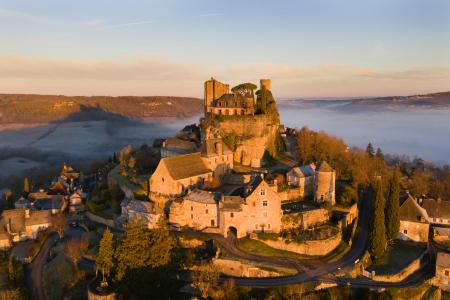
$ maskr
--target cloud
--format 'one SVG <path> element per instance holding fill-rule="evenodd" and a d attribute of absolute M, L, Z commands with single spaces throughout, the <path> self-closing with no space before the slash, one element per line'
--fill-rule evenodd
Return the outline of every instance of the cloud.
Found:
<path fill-rule="evenodd" d="M 199 78 L 201 73 L 201 68 L 194 65 L 178 62 L 159 59 L 138 59 L 94 60 L 78 60 L 43 58 L 37 58 L 10 56 L 0 56 L 0 78 L 37 79 L 74 79 L 107 80 L 113 81 L 120 80 L 176 80 L 186 78 Z"/>
<path fill-rule="evenodd" d="M 118 58 L 90 60 L 82 59 L 67 59 L 12 56 L 0 56 L 0 92 L 23 93 L 39 93 L 81 95 L 151 95 L 202 96 L 203 81 L 213 76 L 232 85 L 248 81 L 257 83 L 260 78 L 271 78 L 274 92 L 277 97 L 290 97 L 294 96 L 315 97 L 325 96 L 329 97 L 362 96 L 403 95 L 450 90 L 450 67 L 442 66 L 420 66 L 401 69 L 378 69 L 361 66 L 350 66 L 333 64 L 313 65 L 279 64 L 251 64 L 241 63 L 229 64 L 218 61 L 213 63 L 207 61 L 195 64 L 163 58 Z"/>

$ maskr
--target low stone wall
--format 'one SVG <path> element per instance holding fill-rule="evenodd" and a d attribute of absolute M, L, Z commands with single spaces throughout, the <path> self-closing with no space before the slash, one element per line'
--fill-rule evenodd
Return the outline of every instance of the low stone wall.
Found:
<path fill-rule="evenodd" d="M 300 187 L 288 187 L 286 190 L 278 193 L 281 199 L 281 201 L 290 201 L 300 199 L 304 197 L 304 188 Z"/>
<path fill-rule="evenodd" d="M 389 282 L 400 282 L 402 281 L 415 272 L 420 269 L 421 265 L 421 260 L 423 257 L 428 251 L 429 250 L 425 250 L 420 256 L 399 272 L 395 274 L 391 274 L 381 275 L 373 274 L 372 276 L 372 280 L 376 281 Z"/>
<path fill-rule="evenodd" d="M 273 248 L 297 253 L 305 255 L 316 256 L 323 256 L 328 254 L 336 248 L 340 243 L 342 239 L 342 235 L 340 231 L 338 234 L 334 236 L 324 240 L 316 240 L 306 241 L 303 243 L 297 243 L 293 242 L 289 243 L 285 243 L 285 240 L 281 239 L 276 241 L 270 240 L 265 240 L 257 239 L 260 241 Z"/>
<path fill-rule="evenodd" d="M 275 277 L 294 274 L 296 272 L 292 269 L 292 274 L 286 274 L 275 270 L 269 270 L 253 264 L 244 262 L 236 260 L 217 258 L 212 261 L 214 266 L 219 272 L 229 276 L 240 277 L 260 277 L 258 278 L 267 277 Z"/>
<path fill-rule="evenodd" d="M 299 212 L 284 214 L 282 218 L 282 230 L 293 228 L 297 228 L 302 227 L 300 228 L 306 229 L 322 224 L 326 223 L 330 218 L 329 211 L 323 208 L 314 208 L 316 209 L 306 210 Z"/>
<path fill-rule="evenodd" d="M 115 222 L 111 219 L 107 219 L 94 214 L 88 211 L 86 211 L 86 214 L 87 218 L 93 222 L 99 223 L 107 226 L 115 228 L 116 226 Z"/>

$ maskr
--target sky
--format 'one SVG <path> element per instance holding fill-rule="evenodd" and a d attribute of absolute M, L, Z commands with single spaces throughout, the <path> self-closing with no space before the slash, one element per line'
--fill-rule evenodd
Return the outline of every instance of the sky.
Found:
<path fill-rule="evenodd" d="M 273 92 L 278 97 L 302 97 L 306 98 L 404 95 L 450 91 L 450 1 L 444 0 L 299 0 L 295 1 L 241 0 L 214 1 L 210 0 L 129 0 L 125 1 L 105 0 L 86 1 L 50 0 L 0 0 L 0 93 L 25 93 L 83 95 L 166 95 L 203 97 L 203 82 L 211 77 L 233 85 L 243 82 L 258 82 L 260 78 L 271 78 Z"/>

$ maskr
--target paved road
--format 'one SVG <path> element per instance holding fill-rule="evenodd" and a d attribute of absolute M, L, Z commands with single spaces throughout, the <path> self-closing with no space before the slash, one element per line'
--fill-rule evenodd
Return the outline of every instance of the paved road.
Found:
<path fill-rule="evenodd" d="M 26 282 L 31 300 L 46 300 L 47 296 L 43 284 L 43 270 L 44 266 L 47 262 L 50 250 L 54 243 L 54 242 L 58 240 L 58 236 L 56 233 L 52 233 L 47 239 L 42 246 L 38 254 L 35 258 L 31 264 L 27 265 L 26 270 Z"/>

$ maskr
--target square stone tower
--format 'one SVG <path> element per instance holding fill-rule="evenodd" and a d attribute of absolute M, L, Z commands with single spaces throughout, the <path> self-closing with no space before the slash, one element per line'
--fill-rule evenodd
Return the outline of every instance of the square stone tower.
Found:
<path fill-rule="evenodd" d="M 211 79 L 205 82 L 204 85 L 204 103 L 205 115 L 208 111 L 209 113 L 209 108 L 214 100 L 216 100 L 223 95 L 229 93 L 229 84 L 225 84 L 212 78 Z"/>

